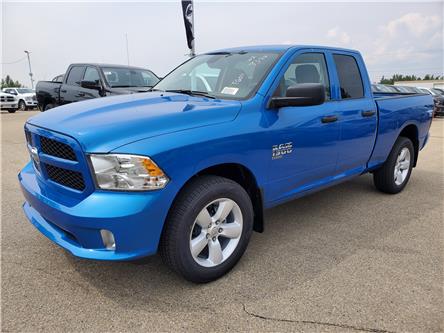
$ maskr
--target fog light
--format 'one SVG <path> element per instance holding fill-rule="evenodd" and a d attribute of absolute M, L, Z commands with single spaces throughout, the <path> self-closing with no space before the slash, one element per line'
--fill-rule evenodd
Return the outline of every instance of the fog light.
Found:
<path fill-rule="evenodd" d="M 102 229 L 100 231 L 102 239 L 103 242 L 107 250 L 115 250 L 115 241 L 113 233 L 108 230 Z"/>

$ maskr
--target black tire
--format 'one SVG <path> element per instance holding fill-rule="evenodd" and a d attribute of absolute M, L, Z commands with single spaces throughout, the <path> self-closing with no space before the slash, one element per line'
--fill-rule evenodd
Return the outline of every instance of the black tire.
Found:
<path fill-rule="evenodd" d="M 18 104 L 18 109 L 21 111 L 26 111 L 27 109 L 26 104 L 24 100 L 20 100 Z"/>
<path fill-rule="evenodd" d="M 43 109 L 43 111 L 46 111 L 51 109 L 55 107 L 53 104 L 46 104 Z"/>
<path fill-rule="evenodd" d="M 159 251 L 165 263 L 174 271 L 190 281 L 196 283 L 205 283 L 218 279 L 232 269 L 241 257 L 246 249 L 253 229 L 253 209 L 249 194 L 237 183 L 228 179 L 216 176 L 202 176 L 190 181 L 181 192 L 171 208 L 161 238 Z M 243 224 L 240 238 L 233 252 L 218 265 L 211 267 L 205 267 L 196 262 L 191 253 L 190 246 L 190 237 L 197 215 L 213 201 L 221 198 L 233 200 L 239 206 L 242 216 Z"/>
<path fill-rule="evenodd" d="M 413 144 L 411 140 L 405 137 L 399 137 L 395 143 L 390 153 L 388 158 L 381 168 L 377 170 L 373 173 L 374 184 L 377 189 L 385 193 L 394 194 L 401 192 L 404 188 L 408 182 L 412 171 L 413 165 L 415 158 L 415 154 Z M 410 155 L 410 161 L 407 174 L 405 178 L 400 185 L 395 182 L 395 167 L 397 163 L 397 159 L 403 148 L 408 148 Z"/>
<path fill-rule="evenodd" d="M 14 113 L 18 110 L 14 109 L 8 109 L 8 112 L 10 113 Z"/>

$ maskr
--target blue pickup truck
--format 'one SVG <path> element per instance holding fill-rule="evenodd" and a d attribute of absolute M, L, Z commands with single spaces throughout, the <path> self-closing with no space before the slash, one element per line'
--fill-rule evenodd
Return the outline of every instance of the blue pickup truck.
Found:
<path fill-rule="evenodd" d="M 420 151 L 427 142 L 433 111 L 433 101 L 431 95 L 392 93 L 373 94 L 363 59 L 358 51 L 314 46 L 258 46 L 221 50 L 196 56 L 179 66 L 147 93 L 109 97 L 62 106 L 29 119 L 25 125 L 25 134 L 31 159 L 18 176 L 25 197 L 24 212 L 33 225 L 51 240 L 78 257 L 102 260 L 135 260 L 159 252 L 170 267 L 190 281 L 201 283 L 219 278 L 233 267 L 245 251 L 253 230 L 263 232 L 263 213 L 266 209 L 369 172 L 373 174 L 375 187 L 385 193 L 398 193 L 406 186 Z"/>

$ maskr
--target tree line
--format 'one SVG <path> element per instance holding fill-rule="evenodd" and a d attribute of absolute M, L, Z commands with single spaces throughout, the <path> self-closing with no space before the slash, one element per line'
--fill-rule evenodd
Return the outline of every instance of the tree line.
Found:
<path fill-rule="evenodd" d="M 3 79 L 1 79 L 1 89 L 9 87 L 14 88 L 19 88 L 24 86 L 18 81 L 16 80 L 15 82 L 9 75 L 5 75 L 7 76 Z"/>
<path fill-rule="evenodd" d="M 440 75 L 426 74 L 422 79 L 420 76 L 412 75 L 394 74 L 391 78 L 387 78 L 383 75 L 380 81 L 381 84 L 388 84 L 393 86 L 394 82 L 401 81 L 410 81 L 431 80 L 444 80 L 444 75 Z"/>

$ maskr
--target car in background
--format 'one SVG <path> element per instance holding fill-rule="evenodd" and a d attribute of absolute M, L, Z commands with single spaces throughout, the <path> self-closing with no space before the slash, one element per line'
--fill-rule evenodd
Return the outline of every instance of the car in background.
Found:
<path fill-rule="evenodd" d="M 397 92 L 396 89 L 394 89 L 387 85 L 381 84 L 371 84 L 372 92 L 383 93 L 395 93 Z"/>
<path fill-rule="evenodd" d="M 414 87 L 406 86 L 399 86 L 380 84 L 372 84 L 372 91 L 375 93 L 393 93 L 412 94 L 423 93 L 418 89 Z"/>
<path fill-rule="evenodd" d="M 70 64 L 65 74 L 59 75 L 50 81 L 39 81 L 36 86 L 36 94 L 39 110 L 44 111 L 62 105 L 85 100 L 114 95 L 130 94 L 140 92 L 146 92 L 159 82 L 159 78 L 151 71 L 143 68 L 128 66 L 87 63 Z"/>
<path fill-rule="evenodd" d="M 422 91 L 424 93 L 432 95 L 434 102 L 434 115 L 437 116 L 444 116 L 444 96 L 440 94 L 439 90 L 435 89 L 437 88 L 418 87 L 418 89 Z"/>
<path fill-rule="evenodd" d="M 24 88 L 6 87 L 8 88 L 3 88 L 3 92 L 13 95 L 17 98 L 18 102 L 18 109 L 22 111 L 25 111 L 37 107 L 37 101 L 35 91 L 29 88 Z"/>
<path fill-rule="evenodd" d="M 17 98 L 13 95 L 7 93 L 1 92 L 0 93 L 0 104 L 1 110 L 6 110 L 10 113 L 15 113 L 18 107 L 18 102 Z"/>
<path fill-rule="evenodd" d="M 419 93 L 421 94 L 424 92 L 421 92 L 418 88 L 409 86 L 402 86 L 394 85 L 396 86 L 391 86 L 400 92 L 403 93 L 411 94 L 415 94 Z"/>
<path fill-rule="evenodd" d="M 444 89 L 442 88 L 433 88 L 433 90 L 439 94 L 444 96 Z"/>

